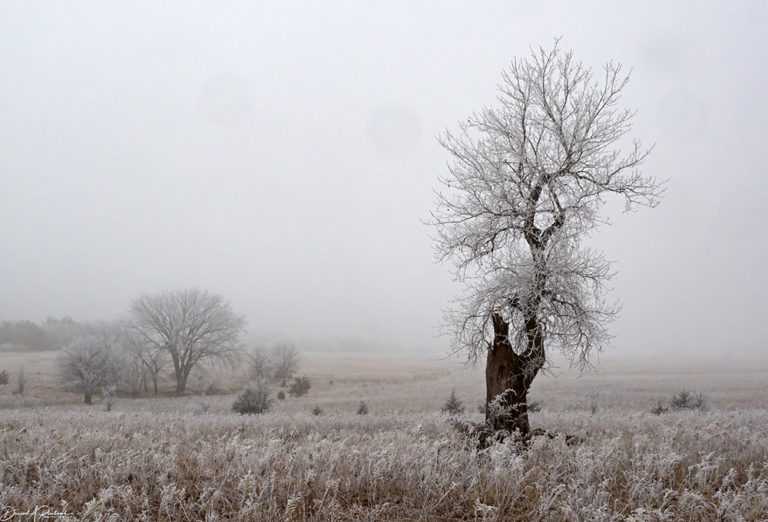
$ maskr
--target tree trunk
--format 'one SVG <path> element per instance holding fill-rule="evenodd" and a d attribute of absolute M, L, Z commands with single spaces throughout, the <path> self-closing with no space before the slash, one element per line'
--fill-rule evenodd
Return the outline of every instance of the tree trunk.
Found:
<path fill-rule="evenodd" d="M 158 378 L 157 374 L 152 373 L 153 389 L 153 391 L 155 396 L 159 395 L 158 394 Z"/>
<path fill-rule="evenodd" d="M 527 408 L 527 395 L 534 377 L 543 364 L 543 357 L 530 357 L 534 353 L 539 354 L 542 340 L 538 335 L 528 336 L 530 347 L 523 356 L 515 353 L 508 337 L 509 325 L 498 313 L 492 315 L 494 330 L 494 339 L 493 344 L 487 355 L 486 376 L 487 395 L 486 400 L 486 422 L 495 430 L 519 431 L 525 437 L 530 431 Z"/>
<path fill-rule="evenodd" d="M 88 405 L 91 405 L 92 403 L 92 392 L 88 391 L 87 390 L 84 394 L 84 403 Z"/>
<path fill-rule="evenodd" d="M 187 379 L 187 374 L 183 373 L 177 377 L 176 396 L 181 396 L 185 395 Z"/>

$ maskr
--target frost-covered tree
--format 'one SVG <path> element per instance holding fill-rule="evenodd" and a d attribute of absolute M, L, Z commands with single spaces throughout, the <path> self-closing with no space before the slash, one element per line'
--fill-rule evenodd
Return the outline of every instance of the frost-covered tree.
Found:
<path fill-rule="evenodd" d="M 151 381 L 154 395 L 158 395 L 159 378 L 168 361 L 167 352 L 162 347 L 148 339 L 136 322 L 126 322 L 126 338 L 124 343 L 126 363 L 126 380 L 130 387 L 136 392 L 140 391 L 141 385 L 147 391 L 149 381 Z"/>
<path fill-rule="evenodd" d="M 121 342 L 122 330 L 118 324 L 101 322 L 82 325 L 69 344 L 63 348 L 57 359 L 59 377 L 63 385 L 69 389 L 83 394 L 85 404 L 92 404 L 92 396 L 106 386 L 113 385 L 118 376 L 117 353 L 118 346 Z"/>
<path fill-rule="evenodd" d="M 615 194 L 623 198 L 627 209 L 657 205 L 663 187 L 654 178 L 645 176 L 638 169 L 651 151 L 628 139 L 634 112 L 619 107 L 620 96 L 629 79 L 619 64 L 607 63 L 599 76 L 555 45 L 552 50 L 534 49 L 527 58 L 513 59 L 499 86 L 498 104 L 470 116 L 455 132 L 447 131 L 439 140 L 451 157 L 433 215 L 439 259 L 454 262 L 456 278 L 465 283 L 466 290 L 446 316 L 455 351 L 465 351 L 471 360 L 486 356 L 487 420 L 495 428 L 528 432 L 527 394 L 533 380 L 545 364 L 550 350 L 560 350 L 576 364 L 584 365 L 609 337 L 605 326 L 618 309 L 605 300 L 605 283 L 612 277 L 610 264 L 601 253 L 584 245 L 583 240 L 604 221 L 599 213 L 607 195 Z"/>
<path fill-rule="evenodd" d="M 272 347 L 270 355 L 270 359 L 273 370 L 273 378 L 283 383 L 292 377 L 298 370 L 300 362 L 300 355 L 298 350 L 294 345 L 286 343 L 279 343 Z"/>
<path fill-rule="evenodd" d="M 194 288 L 184 290 L 170 291 L 153 295 L 142 295 L 133 302 L 131 309 L 131 317 L 134 323 L 134 328 L 145 346 L 165 351 L 170 357 L 173 364 L 176 381 L 176 395 L 184 395 L 188 379 L 193 368 L 202 361 L 223 362 L 233 362 L 239 354 L 238 341 L 244 332 L 245 322 L 244 316 L 234 313 L 230 303 L 221 296 Z"/>

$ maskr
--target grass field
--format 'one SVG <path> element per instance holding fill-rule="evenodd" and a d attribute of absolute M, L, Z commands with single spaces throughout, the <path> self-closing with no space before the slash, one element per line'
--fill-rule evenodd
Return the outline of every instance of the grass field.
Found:
<path fill-rule="evenodd" d="M 0 367 L 10 370 L 11 383 L 0 388 L 1 504 L 17 515 L 47 506 L 62 519 L 111 520 L 635 520 L 768 520 L 768 364 L 721 364 L 715 374 L 709 362 L 602 362 L 599 372 L 580 375 L 564 367 L 538 379 L 531 395 L 543 408 L 531 416 L 531 424 L 562 436 L 537 438 L 525 452 L 509 441 L 478 452 L 438 410 L 453 389 L 466 406 L 462 419 L 480 421 L 477 405 L 484 393 L 481 368 L 466 368 L 460 361 L 396 354 L 303 354 L 302 371 L 313 379 L 309 396 L 276 402 L 270 413 L 243 417 L 230 411 L 237 390 L 245 384 L 243 376 L 210 372 L 200 375 L 190 386 L 201 391 L 212 382 L 234 393 L 214 396 L 119 398 L 108 413 L 99 403 L 85 407 L 78 395 L 59 392 L 54 372 L 55 354 L 43 353 L 23 358 L 14 354 L 0 354 Z M 706 410 L 649 413 L 658 400 L 684 389 L 703 392 L 709 398 Z M 26 398 L 11 397 L 14 372 L 23 364 L 28 378 Z M 369 415 L 355 414 L 359 401 L 367 402 Z M 563 435 L 578 435 L 580 443 L 568 445 Z M 319 405 L 322 415 L 309 413 Z"/>

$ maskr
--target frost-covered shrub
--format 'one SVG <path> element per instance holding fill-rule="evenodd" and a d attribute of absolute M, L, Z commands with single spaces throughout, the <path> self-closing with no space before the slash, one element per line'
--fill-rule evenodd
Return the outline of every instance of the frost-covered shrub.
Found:
<path fill-rule="evenodd" d="M 690 410 L 701 410 L 705 408 L 706 400 L 702 393 L 694 393 L 684 390 L 670 398 L 670 408 L 677 410 L 681 410 L 685 409 Z"/>
<path fill-rule="evenodd" d="M 3 370 L 1 371 L 0 372 L 0 385 L 3 385 L 8 384 L 9 380 L 9 375 L 7 371 L 8 370 Z"/>
<path fill-rule="evenodd" d="M 312 414 L 316 416 L 322 415 L 323 411 L 319 406 L 315 406 L 311 411 Z"/>
<path fill-rule="evenodd" d="M 291 383 L 288 390 L 289 395 L 293 397 L 300 397 L 307 394 L 311 386 L 311 382 L 308 376 L 302 376 L 294 379 Z"/>
<path fill-rule="evenodd" d="M 361 401 L 358 406 L 357 410 L 357 414 L 360 415 L 365 415 L 369 413 L 369 410 L 367 404 L 363 401 Z"/>
<path fill-rule="evenodd" d="M 214 383 L 211 383 L 207 388 L 205 394 L 205 395 L 210 396 L 221 395 L 226 394 L 226 391 L 221 388 Z"/>
<path fill-rule="evenodd" d="M 668 409 L 664 404 L 663 400 L 659 400 L 654 408 L 651 409 L 651 413 L 655 415 L 659 415 L 668 411 Z"/>
<path fill-rule="evenodd" d="M 268 397 L 268 391 L 264 389 L 255 389 L 249 388 L 244 391 L 234 402 L 232 406 L 233 411 L 242 414 L 260 414 L 268 411 L 272 402 Z"/>

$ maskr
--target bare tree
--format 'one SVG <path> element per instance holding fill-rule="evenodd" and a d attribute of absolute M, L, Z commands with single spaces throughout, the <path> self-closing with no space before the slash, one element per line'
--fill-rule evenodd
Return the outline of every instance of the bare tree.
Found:
<path fill-rule="evenodd" d="M 271 355 L 261 348 L 256 347 L 248 355 L 249 360 L 248 377 L 252 380 L 261 380 L 270 381 L 273 379 L 274 371 L 274 366 Z"/>
<path fill-rule="evenodd" d="M 223 362 L 233 363 L 239 354 L 238 341 L 244 331 L 245 317 L 233 312 L 230 303 L 220 296 L 196 289 L 188 289 L 149 295 L 142 295 L 132 303 L 131 315 L 141 340 L 146 346 L 164 351 L 169 354 L 174 367 L 176 382 L 176 394 L 182 396 L 185 392 L 188 378 L 193 368 L 202 361 Z"/>
<path fill-rule="evenodd" d="M 159 378 L 168 361 L 166 350 L 151 341 L 142 333 L 142 329 L 133 322 L 129 322 L 126 329 L 126 338 L 125 347 L 130 367 L 129 372 L 140 381 L 132 383 L 140 387 L 142 383 L 147 392 L 147 382 L 151 379 L 154 396 L 158 395 Z"/>
<path fill-rule="evenodd" d="M 598 79 L 569 52 L 562 52 L 556 42 L 552 50 L 532 50 L 528 58 L 514 60 L 502 76 L 496 107 L 484 109 L 459 125 L 458 132 L 446 132 L 439 141 L 452 157 L 432 217 L 440 260 L 454 262 L 456 278 L 466 284 L 466 293 L 445 316 L 454 341 L 453 350 L 466 352 L 471 360 L 486 355 L 487 421 L 495 429 L 528 431 L 527 394 L 533 380 L 546 363 L 548 351 L 559 349 L 577 365 L 587 365 L 591 353 L 601 349 L 609 337 L 605 324 L 617 313 L 617 305 L 605 302 L 605 284 L 612 276 L 610 264 L 601 253 L 584 245 L 582 240 L 606 220 L 598 214 L 607 194 L 623 196 L 627 210 L 657 204 L 664 185 L 638 171 L 649 152 L 635 139 L 626 150 L 622 147 L 630 131 L 634 112 L 619 108 L 620 96 L 629 79 L 619 64 L 607 63 Z"/>
<path fill-rule="evenodd" d="M 300 355 L 298 350 L 294 345 L 285 343 L 279 343 L 271 349 L 270 359 L 273 370 L 273 379 L 280 381 L 283 385 L 298 371 L 300 360 Z"/>
<path fill-rule="evenodd" d="M 84 394 L 84 404 L 92 404 L 92 395 L 106 386 L 113 385 L 116 378 L 116 348 L 120 341 L 121 331 L 117 325 L 110 323 L 96 323 L 82 326 L 79 332 L 68 345 L 63 348 L 57 360 L 60 379 L 67 388 Z"/>

